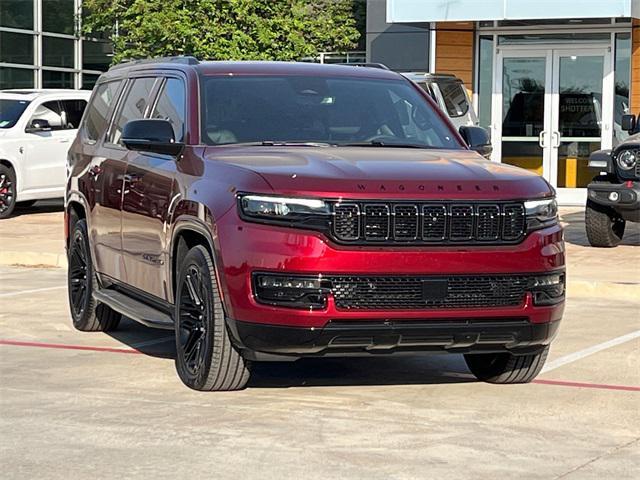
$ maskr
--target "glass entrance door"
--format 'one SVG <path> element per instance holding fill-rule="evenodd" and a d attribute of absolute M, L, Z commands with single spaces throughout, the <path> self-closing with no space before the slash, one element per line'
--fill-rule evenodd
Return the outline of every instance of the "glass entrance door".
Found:
<path fill-rule="evenodd" d="M 595 173 L 586 166 L 591 152 L 611 146 L 613 113 L 612 109 L 613 91 L 611 64 L 608 50 L 601 47 L 576 49 L 503 49 L 499 50 L 493 96 L 494 105 L 493 114 L 494 161 L 515 165 L 542 175 L 557 189 L 560 202 L 566 204 L 583 204 L 586 200 L 586 186 Z"/>
<path fill-rule="evenodd" d="M 611 97 L 604 92 L 614 93 L 613 83 L 606 89 L 605 85 L 613 75 L 610 69 L 609 51 L 602 49 L 591 49 L 569 50 L 559 49 L 553 51 L 553 74 L 554 80 L 552 100 L 552 126 L 549 151 L 551 157 L 550 168 L 550 181 L 558 190 L 558 194 L 562 202 L 584 204 L 586 200 L 586 186 L 592 179 L 596 172 L 588 168 L 588 158 L 593 151 L 611 147 L 613 114 Z"/>

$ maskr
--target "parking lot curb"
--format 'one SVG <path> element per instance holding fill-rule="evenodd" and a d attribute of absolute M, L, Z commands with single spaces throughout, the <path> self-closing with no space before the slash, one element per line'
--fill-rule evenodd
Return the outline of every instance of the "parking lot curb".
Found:
<path fill-rule="evenodd" d="M 48 267 L 67 268 L 67 259 L 64 253 L 60 254 L 44 252 L 29 252 L 7 251 L 0 251 L 0 264 L 7 265 L 11 265 L 35 267 Z"/>
<path fill-rule="evenodd" d="M 568 297 L 608 298 L 613 300 L 632 301 L 640 302 L 640 284 L 632 283 L 604 282 L 597 282 L 577 279 L 567 281 L 567 293 Z"/>

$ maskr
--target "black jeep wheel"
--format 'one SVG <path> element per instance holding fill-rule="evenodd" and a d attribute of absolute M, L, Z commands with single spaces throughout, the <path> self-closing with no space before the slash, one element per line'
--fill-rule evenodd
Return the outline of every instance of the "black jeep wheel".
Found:
<path fill-rule="evenodd" d="M 221 391 L 238 390 L 246 387 L 250 374 L 250 365 L 233 345 L 227 330 L 222 303 L 219 295 L 213 262 L 209 253 L 203 246 L 196 246 L 187 253 L 180 265 L 176 291 L 176 369 L 181 380 L 192 389 L 203 391 Z"/>
<path fill-rule="evenodd" d="M 16 184 L 15 173 L 13 169 L 5 165 L 0 164 L 0 219 L 8 218 L 14 211 L 16 204 L 16 193 L 15 186 Z"/>
<path fill-rule="evenodd" d="M 77 220 L 73 226 L 68 253 L 68 287 L 69 305 L 74 327 L 82 331 L 108 331 L 116 329 L 121 318 L 120 314 L 109 307 L 96 301 L 92 294 L 97 287 L 97 282 L 94 272 L 89 247 L 87 229 L 85 220 Z"/>
<path fill-rule="evenodd" d="M 585 222 L 587 237 L 591 245 L 595 247 L 603 247 L 608 248 L 617 246 L 622 240 L 624 234 L 626 222 L 612 209 L 598 204 L 587 199 L 585 215 Z"/>
<path fill-rule="evenodd" d="M 519 356 L 508 353 L 482 354 L 466 354 L 464 357 L 469 369 L 479 380 L 491 383 L 506 384 L 529 383 L 539 374 L 547 358 L 549 347 L 547 346 L 537 353 Z"/>

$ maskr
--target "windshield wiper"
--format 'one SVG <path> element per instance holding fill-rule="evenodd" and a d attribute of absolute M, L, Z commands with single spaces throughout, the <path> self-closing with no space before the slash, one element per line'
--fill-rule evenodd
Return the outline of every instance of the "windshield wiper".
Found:
<path fill-rule="evenodd" d="M 386 142 L 375 140 L 371 141 L 353 142 L 345 143 L 336 144 L 339 146 L 351 146 L 374 147 L 406 148 L 427 149 L 437 149 L 442 148 L 433 146 L 407 143 Z"/>
<path fill-rule="evenodd" d="M 215 145 L 218 146 L 290 146 L 313 147 L 323 147 L 336 146 L 334 144 L 323 142 L 302 141 L 298 142 L 294 141 L 286 141 L 266 140 L 261 141 L 249 142 L 243 142 L 221 143 Z"/>

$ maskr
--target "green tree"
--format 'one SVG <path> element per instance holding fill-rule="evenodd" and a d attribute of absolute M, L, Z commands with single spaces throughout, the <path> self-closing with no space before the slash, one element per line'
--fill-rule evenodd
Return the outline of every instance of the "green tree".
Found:
<path fill-rule="evenodd" d="M 226 60 L 293 60 L 315 55 L 321 51 L 345 51 L 355 47 L 360 36 L 353 13 L 353 0 L 83 0 L 83 32 L 88 35 L 99 34 L 108 36 L 114 44 L 114 64 L 125 59 L 175 55 L 193 55 L 201 59 Z"/>

